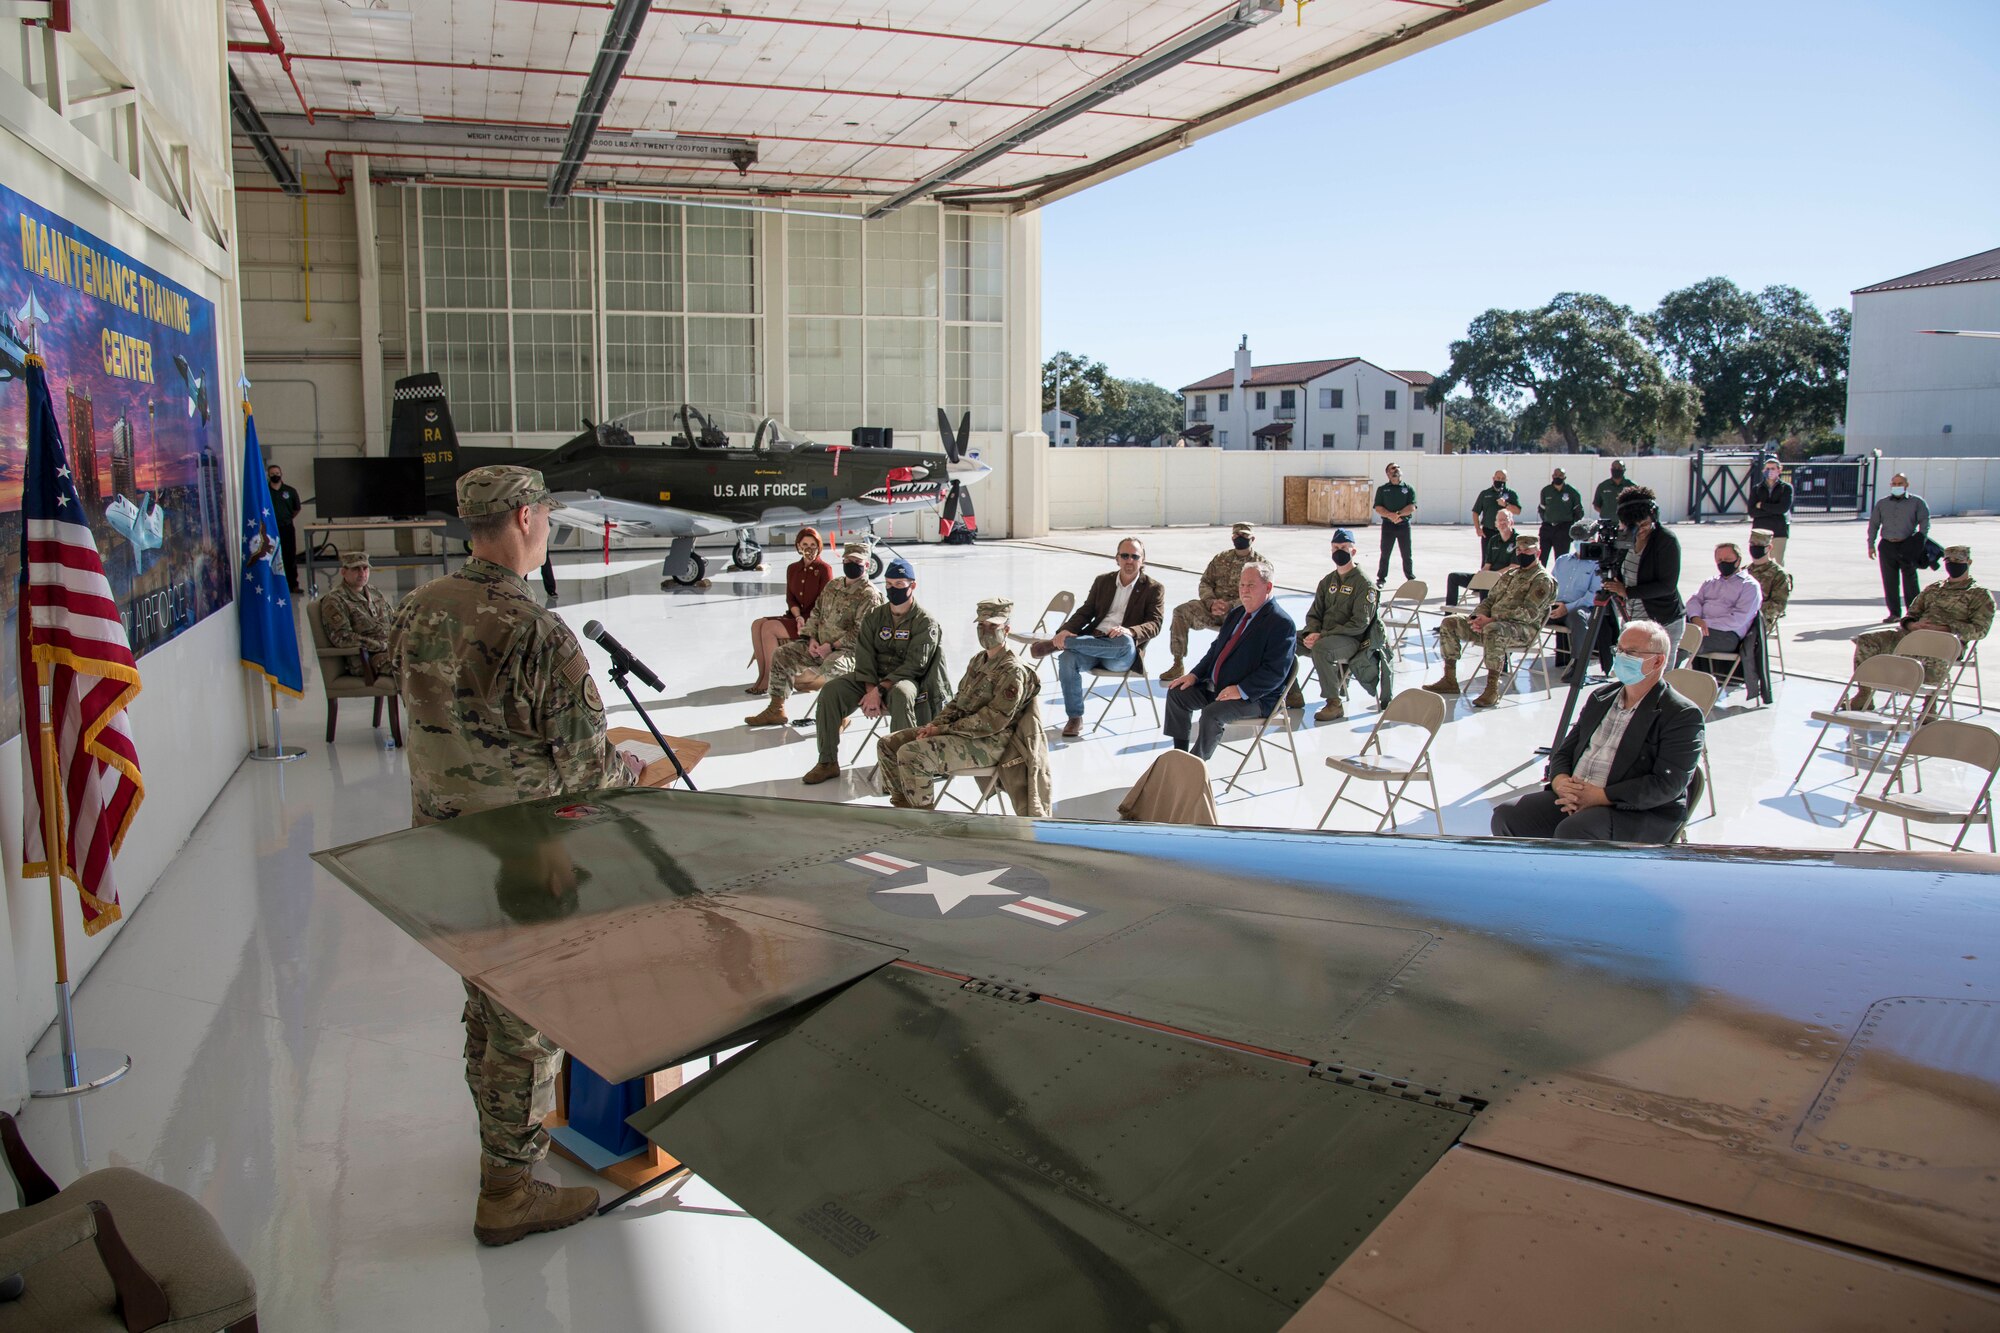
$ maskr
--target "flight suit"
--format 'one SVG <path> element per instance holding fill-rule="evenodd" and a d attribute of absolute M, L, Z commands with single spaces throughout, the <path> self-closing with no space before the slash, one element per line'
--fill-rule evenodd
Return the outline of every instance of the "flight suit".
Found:
<path fill-rule="evenodd" d="M 947 686 L 941 651 L 942 628 L 914 601 L 900 617 L 886 601 L 867 612 L 858 627 L 852 669 L 825 685 L 815 718 L 819 765 L 836 765 L 841 721 L 854 711 L 870 686 L 878 686 L 894 732 L 909 729 L 928 719 Z M 834 585 L 822 593 L 822 604 Z"/>
<path fill-rule="evenodd" d="M 1356 564 L 1350 563 L 1345 569 L 1333 569 L 1319 582 L 1311 605 L 1300 630 L 1301 647 L 1305 636 L 1316 633 L 1321 636 L 1309 652 L 1319 674 L 1325 699 L 1331 702 L 1344 699 L 1352 660 L 1369 646 L 1375 628 L 1379 594 Z"/>
<path fill-rule="evenodd" d="M 996 765 L 1009 744 L 1016 719 L 1037 690 L 1037 675 L 1009 650 L 991 658 L 982 650 L 970 661 L 954 698 L 932 719 L 931 725 L 942 728 L 939 734 L 919 739 L 916 729 L 898 730 L 877 741 L 882 790 L 913 808 L 932 809 L 935 783 L 954 771 Z"/>

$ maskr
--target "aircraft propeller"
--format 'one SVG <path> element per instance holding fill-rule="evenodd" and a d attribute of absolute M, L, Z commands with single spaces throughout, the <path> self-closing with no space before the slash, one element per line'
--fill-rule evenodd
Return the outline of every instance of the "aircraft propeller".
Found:
<path fill-rule="evenodd" d="M 961 480 L 955 477 L 951 481 L 940 519 L 940 536 L 949 537 L 955 522 L 962 516 L 966 529 L 970 532 L 977 533 L 977 520 L 971 495 L 965 491 Z M 970 411 L 963 412 L 955 433 L 947 411 L 940 407 L 937 412 L 942 441 L 950 463 L 956 464 L 962 461 L 970 433 Z"/>

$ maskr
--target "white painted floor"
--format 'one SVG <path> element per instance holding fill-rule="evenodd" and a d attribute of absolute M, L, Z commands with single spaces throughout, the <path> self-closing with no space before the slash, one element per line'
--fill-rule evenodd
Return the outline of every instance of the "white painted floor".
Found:
<path fill-rule="evenodd" d="M 896 1326 L 698 1180 L 666 1199 L 496 1251 L 479 1248 L 469 1233 L 478 1164 L 473 1114 L 461 1077 L 458 979 L 314 865 L 309 852 L 407 825 L 409 799 L 402 753 L 382 749 L 354 705 L 334 746 L 322 744 L 323 708 L 310 681 L 307 700 L 287 708 L 286 736 L 311 752 L 293 765 L 245 764 L 77 995 L 78 1023 L 87 1044 L 120 1046 L 136 1058 L 125 1080 L 79 1100 L 31 1103 L 22 1119 L 27 1139 L 59 1182 L 101 1165 L 128 1164 L 186 1190 L 207 1204 L 259 1278 L 263 1324 L 272 1329 L 758 1330 L 809 1324 L 823 1331 Z M 716 574 L 711 588 L 660 593 L 651 559 L 564 565 L 560 612 L 574 624 L 599 618 L 670 684 L 654 715 L 664 730 L 714 744 L 694 775 L 703 790 L 877 803 L 860 770 L 813 789 L 796 780 L 813 762 L 810 730 L 745 730 L 749 620 L 778 608 L 783 574 L 776 554 L 764 574 Z M 1852 765 L 1839 755 L 1815 760 L 1802 793 L 1787 786 L 1813 734 L 1805 714 L 1833 701 L 1834 684 L 1793 677 L 1773 708 L 1742 710 L 1732 694 L 1711 728 L 1719 814 L 1692 825 L 1694 842 L 1845 848 L 1856 835 Z M 945 621 L 954 672 L 972 652 L 971 608 L 978 597 L 1011 593 L 1025 622 L 1059 589 L 1085 590 L 1116 536 L 1093 532 L 1034 543 L 912 548 L 922 602 Z M 1483 835 L 1492 801 L 1535 780 L 1532 749 L 1551 738 L 1560 702 L 1528 689 L 1487 714 L 1459 704 L 1437 743 L 1447 830 Z M 1054 743 L 1057 815 L 1112 818 L 1119 798 L 1165 743 L 1144 703 L 1078 743 Z M 1299 732 L 1303 787 L 1285 758 L 1221 805 L 1232 823 L 1310 828 L 1333 787 L 1324 756 L 1356 750 L 1375 719 L 1356 696 L 1350 721 Z M 1154 544 L 1171 602 L 1192 595 L 1195 575 L 1175 570 L 1223 544 L 1211 531 L 1174 533 Z M 1324 567 L 1325 533 L 1283 532 L 1281 583 L 1305 589 Z M 1429 675 L 1412 647 L 1398 688 L 1417 689 Z M 1044 717 L 1060 725 L 1053 669 L 1045 669 Z M 1454 530 L 1443 530 L 1425 564 L 1443 566 Z M 1373 822 L 1344 806 L 1331 827 L 1368 828 Z M 552 1161 L 549 1171 L 580 1180 L 578 1169 Z M 612 722 L 634 721 L 619 700 Z"/>

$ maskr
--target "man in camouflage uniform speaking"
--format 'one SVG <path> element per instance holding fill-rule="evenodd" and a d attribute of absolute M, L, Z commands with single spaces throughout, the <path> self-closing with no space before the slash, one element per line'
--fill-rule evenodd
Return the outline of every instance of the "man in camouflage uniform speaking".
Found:
<path fill-rule="evenodd" d="M 1219 629 L 1227 616 L 1240 602 L 1238 586 L 1242 570 L 1253 561 L 1276 567 L 1253 547 L 1254 529 L 1251 523 L 1240 522 L 1232 525 L 1232 548 L 1216 554 L 1208 564 L 1201 579 L 1198 598 L 1176 606 L 1171 617 L 1170 642 L 1173 660 L 1159 678 L 1163 681 L 1173 681 L 1187 674 L 1184 666 L 1191 628 Z"/>
<path fill-rule="evenodd" d="M 744 719 L 749 726 L 777 726 L 787 723 L 784 702 L 798 684 L 814 690 L 853 669 L 859 627 L 864 616 L 883 602 L 883 595 L 867 577 L 868 547 L 852 542 L 843 548 L 843 576 L 827 584 L 802 628 L 801 638 L 781 644 L 773 655 L 769 678 L 770 700 L 765 709 Z"/>
<path fill-rule="evenodd" d="M 1943 559 L 1947 577 L 1923 589 L 1912 601 L 1897 627 L 1864 632 L 1855 638 L 1854 667 L 1877 655 L 1894 652 L 1905 633 L 1918 629 L 1942 631 L 1953 635 L 1966 647 L 1985 638 L 1992 628 L 1996 605 L 1991 593 L 1976 583 L 1970 573 L 1972 555 L 1969 545 L 1954 545 L 1945 549 Z M 1940 686 L 1954 664 L 1933 657 L 1920 657 L 1927 685 Z M 1873 707 L 1872 690 L 1863 688 L 1836 707 L 1864 712 Z"/>
<path fill-rule="evenodd" d="M 345 658 L 345 673 L 362 677 L 372 685 L 387 668 L 386 656 L 392 609 L 390 601 L 381 591 L 369 586 L 371 567 L 366 551 L 348 551 L 341 555 L 341 581 L 320 599 L 320 614 L 330 647 L 356 649 L 360 655 Z"/>
<path fill-rule="evenodd" d="M 892 734 L 877 741 L 880 776 L 893 808 L 933 809 L 934 783 L 956 770 L 997 765 L 1006 749 L 1021 710 L 1036 694 L 1037 676 L 1010 651 L 1005 637 L 1014 605 L 1009 599 L 986 599 L 977 604 L 977 635 L 982 650 L 970 661 L 953 699 L 926 725 Z"/>
<path fill-rule="evenodd" d="M 1499 665 L 1507 651 L 1528 648 L 1538 643 L 1547 614 L 1556 597 L 1556 582 L 1539 563 L 1539 535 L 1523 532 L 1516 534 L 1515 566 L 1505 571 L 1472 614 L 1447 616 L 1440 626 L 1439 642 L 1443 668 L 1441 679 L 1424 687 L 1433 693 L 1454 693 L 1460 688 L 1456 673 L 1457 661 L 1466 643 L 1478 643 L 1488 654 L 1487 682 L 1481 694 L 1473 702 L 1473 707 L 1494 707 L 1499 701 L 1503 677 Z"/>
<path fill-rule="evenodd" d="M 458 512 L 468 528 L 472 556 L 461 570 L 416 588 L 393 617 L 388 646 L 410 722 L 409 764 L 415 825 L 425 825 L 526 800 L 631 785 L 632 770 L 607 741 L 603 709 L 581 647 L 566 624 L 531 597 L 525 578 L 544 562 L 553 500 L 539 471 L 515 466 L 484 466 L 465 473 L 457 482 Z M 465 1075 L 479 1114 L 483 1172 L 473 1231 L 480 1242 L 494 1246 L 584 1220 L 598 1205 L 595 1189 L 556 1187 L 533 1178 L 531 1168 L 549 1148 L 541 1122 L 552 1108 L 561 1049 L 467 981 Z M 554 864 L 545 869 L 552 897 L 574 889 L 576 869 Z"/>

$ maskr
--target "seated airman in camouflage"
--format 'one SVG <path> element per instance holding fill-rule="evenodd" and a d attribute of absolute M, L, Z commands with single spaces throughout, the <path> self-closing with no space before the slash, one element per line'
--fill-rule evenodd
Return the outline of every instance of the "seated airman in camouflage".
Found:
<path fill-rule="evenodd" d="M 1992 594 L 1973 580 L 1971 573 L 1972 554 L 1969 545 L 1953 545 L 1944 550 L 1944 565 L 1947 577 L 1923 589 L 1909 606 L 1897 627 L 1868 631 L 1855 638 L 1854 666 L 1879 654 L 1894 653 L 1904 634 L 1917 629 L 1942 631 L 1953 635 L 1966 647 L 1985 638 L 1992 628 L 1996 608 Z M 1942 685 L 1954 664 L 1939 658 L 1921 657 L 1927 685 Z M 1863 712 L 1873 707 L 1872 691 L 1864 688 L 1836 706 Z"/>
<path fill-rule="evenodd" d="M 1006 636 L 1014 603 L 1005 599 L 985 599 L 977 604 L 977 635 L 981 648 L 968 665 L 953 699 L 926 725 L 890 734 L 877 742 L 881 783 L 894 808 L 932 809 L 935 784 L 953 772 L 997 765 L 1010 742 L 1017 717 L 1035 697 L 1037 677 L 1008 647 Z"/>
<path fill-rule="evenodd" d="M 1246 521 L 1232 524 L 1232 548 L 1216 554 L 1206 566 L 1200 584 L 1198 597 L 1176 606 L 1171 617 L 1170 638 L 1172 661 L 1159 677 L 1163 681 L 1173 681 L 1186 674 L 1184 660 L 1188 652 L 1190 631 L 1195 628 L 1218 630 L 1226 617 L 1240 602 L 1238 585 L 1243 568 L 1255 561 L 1275 568 L 1274 564 L 1253 548 L 1254 526 Z"/>
<path fill-rule="evenodd" d="M 784 702 L 795 688 L 815 689 L 853 670 L 855 649 L 862 617 L 884 602 L 883 595 L 867 577 L 868 548 L 862 543 L 848 543 L 843 549 L 842 577 L 832 580 L 823 590 L 798 639 L 780 645 L 772 656 L 769 681 L 770 701 L 764 710 L 745 719 L 749 726 L 780 726 L 787 721 Z"/>
<path fill-rule="evenodd" d="M 383 674 L 393 675 L 387 664 L 386 655 L 393 608 L 387 596 L 369 585 L 371 566 L 367 552 L 356 550 L 341 554 L 341 581 L 320 599 L 320 614 L 329 644 L 335 648 L 350 648 L 358 651 L 344 660 L 345 674 L 360 676 L 371 685 Z"/>
<path fill-rule="evenodd" d="M 1456 673 L 1457 661 L 1466 643 L 1479 644 L 1488 654 L 1487 682 L 1473 706 L 1483 708 L 1498 704 L 1503 680 L 1500 665 L 1508 651 L 1529 648 L 1538 643 L 1547 614 L 1556 597 L 1556 582 L 1541 565 L 1539 535 L 1520 531 L 1516 536 L 1515 567 L 1506 570 L 1472 614 L 1447 616 L 1439 628 L 1439 643 L 1444 672 L 1439 680 L 1424 687 L 1434 693 L 1456 693 L 1460 687 Z"/>
<path fill-rule="evenodd" d="M 1773 534 L 1767 529 L 1754 529 L 1750 535 L 1749 550 L 1752 559 L 1745 571 L 1757 582 L 1762 592 L 1761 617 L 1767 634 L 1775 634 L 1787 610 L 1789 598 L 1794 587 L 1794 578 L 1772 555 Z"/>

